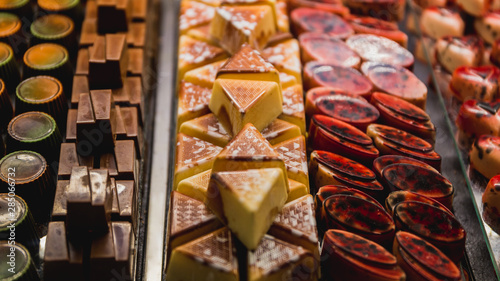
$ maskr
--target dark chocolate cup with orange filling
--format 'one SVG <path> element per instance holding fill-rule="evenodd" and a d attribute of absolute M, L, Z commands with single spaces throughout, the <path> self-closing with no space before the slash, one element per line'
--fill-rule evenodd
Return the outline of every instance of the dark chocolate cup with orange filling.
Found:
<path fill-rule="evenodd" d="M 407 275 L 408 280 L 445 280 L 456 281 L 461 280 L 461 273 L 458 267 L 441 251 L 433 245 L 420 237 L 408 232 L 400 231 L 396 233 L 394 243 L 393 252 L 397 259 L 398 265 L 404 270 Z"/>
<path fill-rule="evenodd" d="M 13 49 L 6 43 L 0 42 L 0 77 L 4 82 L 9 94 L 14 94 L 16 88 L 20 81 L 20 74 L 18 65 L 15 58 Z"/>
<path fill-rule="evenodd" d="M 22 57 L 27 47 L 27 42 L 26 38 L 23 33 L 22 22 L 20 18 L 15 14 L 3 12 L 0 12 L 0 42 L 3 42 L 9 45 L 14 50 L 14 55 L 18 58 Z"/>
<path fill-rule="evenodd" d="M 421 237 L 438 248 L 454 262 L 458 263 L 464 255 L 466 234 L 464 229 L 455 217 L 449 213 L 441 209 L 422 202 L 400 202 L 394 209 L 394 219 L 397 229 L 409 232 Z"/>
<path fill-rule="evenodd" d="M 31 111 L 38 111 L 47 113 L 54 118 L 60 127 L 64 125 L 67 113 L 67 105 L 66 98 L 63 92 L 63 86 L 57 79 L 50 76 L 35 76 L 27 79 L 21 82 L 17 88 L 16 93 L 16 113 L 19 114 Z"/>
<path fill-rule="evenodd" d="M 3 11 L 10 13 L 15 14 L 20 18 L 21 18 L 25 17 L 27 21 L 32 21 L 33 17 L 33 10 L 32 5 L 29 0 L 9 0 L 7 1 L 0 1 L 0 10 Z"/>
<path fill-rule="evenodd" d="M 441 156 L 433 150 L 433 146 L 429 143 L 422 139 L 404 131 L 389 126 L 378 124 L 370 124 L 367 129 L 367 135 L 371 137 L 376 147 L 379 151 L 381 155 L 399 155 L 409 157 L 423 162 L 433 167 L 440 172 L 441 162 Z"/>
<path fill-rule="evenodd" d="M 76 56 L 77 47 L 77 40 L 76 36 L 75 25 L 72 19 L 64 15 L 56 14 L 51 14 L 44 16 L 37 19 L 31 24 L 30 29 L 32 35 L 30 42 L 31 46 L 42 43 L 53 43 L 58 44 L 64 47 L 69 51 L 71 56 Z"/>
<path fill-rule="evenodd" d="M 311 185 L 313 194 L 316 193 L 318 188 L 327 185 L 341 185 L 360 190 L 375 198 L 378 202 L 383 202 L 386 194 L 383 186 L 377 181 L 374 173 L 369 169 L 357 162 L 339 155 L 325 151 L 316 150 L 311 153 L 311 158 L 309 166 L 309 172 Z"/>
<path fill-rule="evenodd" d="M 46 14 L 62 14 L 67 16 L 74 20 L 75 22 L 80 23 L 83 19 L 83 9 L 82 4 L 80 0 L 37 0 L 38 5 L 39 7 L 39 11 L 43 12 Z"/>
<path fill-rule="evenodd" d="M 316 216 L 318 227 L 320 231 L 326 231 L 326 214 L 323 208 L 325 200 L 331 196 L 339 194 L 349 195 L 358 197 L 378 205 L 382 206 L 378 201 L 369 195 L 357 189 L 339 185 L 327 185 L 319 188 L 319 189 L 315 196 Z"/>
<path fill-rule="evenodd" d="M 350 124 L 354 126 L 362 131 L 366 131 L 367 126 L 377 121 L 380 115 L 379 111 L 374 106 L 367 102 L 364 98 L 344 95 L 336 95 L 332 96 L 323 96 L 316 99 L 315 108 L 315 114 L 330 116 Z"/>
<path fill-rule="evenodd" d="M 397 190 L 399 191 L 394 191 L 390 193 L 387 197 L 385 201 L 385 208 L 388 213 L 392 216 L 395 208 L 399 203 L 404 202 L 412 201 L 413 202 L 422 202 L 433 206 L 441 209 L 449 214 L 454 215 L 450 210 L 441 203 L 436 200 L 426 196 L 416 193 L 410 191 L 402 190 Z"/>
<path fill-rule="evenodd" d="M 323 63 L 316 61 L 311 61 L 304 65 L 303 72 L 304 82 L 304 88 L 308 90 L 315 87 L 330 87 L 339 89 L 356 96 L 361 96 L 368 99 L 372 93 L 373 87 L 372 83 L 356 69 L 339 66 L 333 64 Z"/>
<path fill-rule="evenodd" d="M 345 39 L 354 33 L 353 29 L 350 26 L 343 18 L 334 14 L 317 9 L 303 7 L 293 10 L 290 14 L 291 24 L 292 30 L 296 36 L 298 36 L 306 32 L 310 32 L 325 33 L 340 39 Z"/>
<path fill-rule="evenodd" d="M 432 198 L 446 206 L 448 209 L 452 209 L 452 205 L 454 192 L 454 187 L 447 179 L 440 174 L 432 170 L 423 167 L 410 164 L 404 164 L 393 164 L 386 167 L 382 172 L 382 182 L 386 187 L 392 191 L 405 190 L 413 192 Z"/>
<path fill-rule="evenodd" d="M 407 279 L 405 273 L 397 264 L 397 259 L 388 251 L 376 243 L 360 236 L 343 230 L 328 230 L 324 237 L 321 258 L 324 263 L 323 269 L 325 278 L 329 280 L 362 280 L 385 281 L 398 281 Z"/>
<path fill-rule="evenodd" d="M 322 115 L 314 115 L 311 120 L 308 138 L 310 147 L 314 150 L 322 150 L 332 152 L 359 162 L 366 166 L 370 166 L 379 154 L 378 150 L 373 145 L 371 138 L 356 128 L 342 121 Z"/>
<path fill-rule="evenodd" d="M 439 172 L 435 168 L 423 162 L 409 157 L 397 155 L 383 155 L 374 160 L 372 168 L 376 175 L 379 182 L 382 178 L 382 172 L 384 168 L 390 165 L 395 164 L 410 164 L 423 167 L 434 171 Z"/>
<path fill-rule="evenodd" d="M 376 204 L 356 196 L 340 194 L 336 194 L 326 199 L 323 207 L 325 214 L 326 225 L 327 229 L 340 229 L 352 232 L 375 242 L 383 246 L 388 249 L 391 247 L 395 232 L 395 225 L 392 218 L 380 204 Z"/>
<path fill-rule="evenodd" d="M 69 95 L 71 94 L 73 75 L 73 71 L 68 52 L 62 45 L 51 43 L 43 43 L 30 47 L 24 55 L 23 60 L 24 66 L 23 79 L 25 79 L 36 76 L 45 75 L 57 78 L 62 84 L 65 91 Z"/>
<path fill-rule="evenodd" d="M 14 110 L 8 93 L 4 83 L 2 79 L 0 79 L 0 132 L 3 132 L 6 128 L 10 120 L 14 115 Z"/>
<path fill-rule="evenodd" d="M 415 135 L 427 141 L 433 145 L 435 141 L 436 129 L 429 116 L 424 110 L 400 98 L 383 93 L 376 92 L 372 94 L 371 103 L 377 108 L 380 113 L 380 123 L 397 128 Z"/>

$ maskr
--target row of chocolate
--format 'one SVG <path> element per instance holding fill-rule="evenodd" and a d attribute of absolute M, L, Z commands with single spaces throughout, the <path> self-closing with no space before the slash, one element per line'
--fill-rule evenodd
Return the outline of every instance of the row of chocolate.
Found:
<path fill-rule="evenodd" d="M 494 210 L 498 206 L 495 189 L 498 179 L 492 179 L 500 173 L 499 164 L 500 122 L 500 113 L 499 109 L 500 99 L 499 81 L 500 75 L 499 63 L 500 29 L 500 17 L 497 10 L 499 2 L 475 3 L 459 2 L 445 6 L 445 2 L 438 1 L 422 8 L 420 12 L 420 27 L 426 38 L 426 43 L 438 82 L 438 86 L 446 99 L 446 103 L 450 117 L 455 120 L 457 129 L 457 141 L 463 150 L 468 151 L 471 168 L 490 181 L 483 194 L 483 217 L 496 233 L 500 232 L 500 215 Z"/>
<path fill-rule="evenodd" d="M 226 81 L 216 82 L 225 75 L 234 79 L 245 72 L 246 63 L 239 63 L 239 72 L 231 73 L 226 68 L 249 47 L 236 48 L 242 41 L 248 42 L 279 70 L 284 99 L 288 81 L 303 81 L 306 94 L 305 112 L 310 123 L 308 142 L 312 153 L 309 167 L 311 192 L 316 194 L 315 211 L 320 232 L 324 233 L 321 263 L 324 278 L 336 280 L 361 280 L 375 278 L 382 280 L 401 280 L 405 278 L 439 278 L 459 280 L 460 273 L 456 264 L 463 256 L 465 241 L 464 229 L 450 211 L 454 192 L 453 185 L 440 174 L 441 157 L 433 150 L 435 129 L 424 110 L 427 93 L 427 87 L 408 70 L 413 67 L 413 56 L 406 50 L 407 36 L 394 23 L 363 16 L 349 16 L 342 3 L 294 1 L 260 1 L 249 3 L 238 1 L 185 1 L 181 2 L 179 62 L 179 96 L 177 152 L 174 185 L 170 206 L 167 253 L 169 260 L 167 280 L 198 280 L 209 274 L 232 280 L 242 279 L 259 280 L 266 278 L 298 278 L 302 280 L 314 280 L 318 276 L 307 274 L 319 266 L 313 263 L 293 271 L 287 255 L 282 261 L 270 254 L 270 246 L 259 245 L 256 251 L 248 253 L 249 243 L 238 244 L 243 235 L 239 231 L 243 229 L 249 234 L 255 233 L 250 224 L 242 229 L 238 220 L 248 214 L 237 209 L 231 200 L 242 183 L 241 176 L 219 174 L 220 168 L 233 169 L 247 165 L 236 161 L 242 150 L 254 151 L 251 145 L 238 145 L 244 137 L 253 135 L 251 127 L 237 133 L 245 110 L 219 110 L 228 97 L 219 94 L 221 90 L 231 92 L 232 85 Z M 275 237 L 302 246 L 318 258 L 317 235 L 307 243 L 300 239 L 311 225 L 303 214 L 311 214 L 308 207 L 299 218 L 289 219 L 278 216 L 270 227 L 267 238 Z M 271 30 L 259 23 L 256 11 L 265 19 L 266 4 L 275 10 L 280 34 L 272 36 L 266 45 L 261 41 Z M 295 167 L 287 170 L 291 198 L 295 198 L 294 182 L 301 183 L 308 171 L 299 166 L 296 160 Z M 284 126 L 278 133 L 267 134 L 277 127 L 271 123 L 261 134 L 272 144 L 278 138 L 289 138 L 298 133 Z M 279 231 L 283 221 L 299 225 L 303 230 Z M 292 138 L 288 147 L 283 147 L 285 164 L 291 166 L 286 157 L 292 146 L 299 148 L 300 144 Z M 292 31 L 300 40 L 291 39 L 286 21 L 289 14 Z M 264 118 L 273 112 L 269 106 L 259 113 Z M 213 243 L 226 250 L 213 255 Z M 283 208 L 283 214 L 290 204 L 306 200 L 306 196 L 290 202 Z M 230 227 L 193 240 L 224 225 Z M 266 68 L 259 71 L 261 79 L 268 79 Z M 279 234 L 296 233 L 295 241 Z M 225 62 L 226 51 L 237 54 Z M 288 113 L 285 101 L 280 120 Z M 305 66 L 301 75 L 299 53 Z M 239 239 L 228 241 L 231 231 Z M 365 6 L 371 12 L 382 7 Z M 437 264 L 428 264 L 428 259 L 439 260 Z M 240 266 L 236 272 L 235 251 Z M 222 238 L 228 245 L 213 242 Z M 259 30 L 262 37 L 254 36 L 254 30 Z M 390 252 L 395 240 L 394 257 Z M 191 270 L 204 267 L 201 273 Z M 302 187 L 295 191 L 302 196 Z M 254 161 L 262 158 L 258 152 Z M 231 99 L 237 106 L 239 99 Z"/>
<path fill-rule="evenodd" d="M 288 29 L 288 20 L 277 10 L 286 7 L 286 3 L 277 1 L 258 1 L 251 3 L 241 1 L 213 3 L 217 8 L 193 1 L 181 1 L 178 71 L 178 129 L 173 187 L 168 218 L 167 259 L 166 280 L 204 280 L 209 276 L 222 280 L 288 280 L 296 278 L 303 280 L 316 280 L 319 275 L 319 251 L 313 199 L 309 192 L 305 136 L 306 132 L 300 57 L 298 41 L 287 34 L 277 33 L 281 29 Z"/>
<path fill-rule="evenodd" d="M 16 227 L 20 237 L 27 236 L 18 229 L 27 229 L 29 209 L 35 217 L 32 238 L 27 245 L 36 268 L 44 265 L 41 275 L 28 273 L 16 263 L 16 269 L 0 272 L 13 280 L 67 280 L 72 277 L 81 280 L 108 280 L 116 275 L 133 276 L 134 244 L 137 214 L 138 180 L 138 168 L 142 146 L 142 71 L 148 1 L 59 1 L 39 0 L 36 6 L 29 1 L 6 1 L 1 3 L 17 14 L 0 17 L 13 33 L 5 39 L 12 47 L 6 54 L 2 78 L 6 83 L 6 89 L 16 93 L 15 111 L 16 117 L 7 126 L 7 151 L 20 150 L 4 157 L 1 162 L 6 188 L 5 205 L 11 207 L 13 194 L 21 195 L 26 202 L 16 196 Z M 82 57 L 81 52 L 93 47 L 94 57 Z M 39 237 L 45 236 L 42 251 L 38 253 Z M 12 208 L 2 208 L 3 217 L 8 218 Z M 22 77 L 16 64 L 21 58 L 23 62 Z M 21 42 L 30 42 L 27 50 L 23 55 Z M 12 228 L 6 228 L 1 231 L 12 236 Z M 93 22 L 97 26 L 89 31 L 88 22 Z M 82 64 L 89 69 L 85 74 L 81 72 Z M 110 16 L 115 18 L 112 24 L 107 23 Z M 104 83 L 102 76 L 113 78 Z M 135 80 L 128 88 L 126 80 Z M 90 34 L 94 36 L 93 42 L 88 43 Z M 31 32 L 27 36 L 25 24 Z M 133 69 L 132 73 L 127 73 L 127 67 Z M 76 62 L 76 73 L 72 67 Z"/>
<path fill-rule="evenodd" d="M 465 250 L 465 230 L 451 212 L 454 190 L 452 184 L 440 174 L 441 158 L 434 150 L 436 130 L 425 110 L 427 87 L 410 71 L 414 62 L 413 55 L 404 48 L 407 38 L 395 25 L 375 18 L 351 16 L 344 19 L 318 9 L 298 8 L 291 12 L 292 26 L 295 34 L 299 35 L 302 59 L 306 63 L 303 72 L 306 95 L 306 116 L 309 123 L 308 145 L 312 152 L 309 165 L 312 192 L 316 192 L 316 214 L 320 233 L 323 237 L 322 260 L 323 277 L 334 280 L 403 280 L 460 279 L 459 262 Z M 382 252 L 392 261 L 373 266 Z M 375 249 L 374 242 L 381 246 L 372 254 L 370 249 Z M 429 259 L 441 261 L 435 264 L 428 264 Z M 341 233 L 331 229 L 340 229 L 351 234 Z M 373 242 L 369 245 L 360 236 Z M 357 245 L 348 247 L 345 241 Z M 360 23 L 368 25 L 360 30 Z M 401 244 L 402 236 L 408 244 Z M 357 253 L 363 253 L 362 259 Z"/>

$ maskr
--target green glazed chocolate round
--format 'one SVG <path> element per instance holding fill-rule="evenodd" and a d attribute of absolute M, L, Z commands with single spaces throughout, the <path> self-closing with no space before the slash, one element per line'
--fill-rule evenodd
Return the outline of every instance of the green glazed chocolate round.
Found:
<path fill-rule="evenodd" d="M 18 16 L 14 14 L 8 13 L 0 12 L 0 38 L 7 38 L 19 32 L 21 29 L 22 24 Z"/>
<path fill-rule="evenodd" d="M 36 37 L 41 40 L 54 40 L 61 39 L 68 36 L 73 32 L 74 28 L 74 24 L 72 20 L 68 17 L 64 15 L 54 14 L 50 14 L 39 18 L 33 22 L 30 28 L 32 35 Z"/>
<path fill-rule="evenodd" d="M 55 121 L 50 115 L 42 112 L 27 112 L 17 116 L 10 121 L 8 128 L 8 134 L 7 149 L 9 152 L 19 150 L 30 150 L 35 151 L 43 155 L 48 160 L 57 160 L 50 156 L 56 156 L 57 154 L 58 147 L 62 141 L 62 138 Z"/>
<path fill-rule="evenodd" d="M 0 0 L 0 9 L 2 10 L 6 10 L 19 8 L 29 3 L 29 0 Z"/>
<path fill-rule="evenodd" d="M 6 193 L 0 193 L 0 235 L 4 237 L 9 237 L 12 224 L 15 228 L 16 232 L 16 242 L 21 242 L 27 247 L 32 255 L 37 256 L 38 254 L 40 241 L 35 227 L 32 215 L 26 202 L 19 196 Z"/>
<path fill-rule="evenodd" d="M 10 136 L 15 139 L 22 142 L 37 142 L 41 141 L 45 139 L 51 135 L 56 131 L 57 126 L 54 119 L 49 115 L 45 113 L 41 112 L 27 112 L 17 116 L 10 121 L 8 131 Z"/>
<path fill-rule="evenodd" d="M 9 192 L 14 182 L 15 190 L 16 194 L 23 198 L 26 202 L 31 210 L 34 217 L 37 222 L 43 223 L 48 217 L 51 206 L 47 203 L 53 195 L 54 189 L 53 183 L 50 178 L 50 173 L 47 168 L 47 163 L 44 157 L 38 153 L 31 151 L 17 151 L 7 155 L 0 160 L 0 192 Z"/>
<path fill-rule="evenodd" d="M 39 280 L 39 279 L 30 254 L 26 248 L 19 243 L 15 243 L 15 245 L 9 245 L 9 241 L 0 241 L 0 255 L 3 261 L 0 265 L 0 280 L 9 281 L 21 280 L 32 281 Z M 12 264 L 9 264 L 10 258 L 8 257 L 12 252 L 15 257 Z M 13 268 L 13 272 L 8 270 Z M 14 249 L 14 251 L 10 250 Z"/>
<path fill-rule="evenodd" d="M 38 0 L 38 5 L 41 9 L 55 12 L 67 10 L 75 7 L 81 2 L 78 0 Z"/>
<path fill-rule="evenodd" d="M 69 58 L 67 50 L 62 46 L 57 44 L 49 43 L 42 43 L 44 44 L 39 44 L 32 47 L 27 50 L 24 56 L 24 64 L 29 68 L 36 70 L 50 70 L 58 68 L 62 66 L 67 63 Z"/>

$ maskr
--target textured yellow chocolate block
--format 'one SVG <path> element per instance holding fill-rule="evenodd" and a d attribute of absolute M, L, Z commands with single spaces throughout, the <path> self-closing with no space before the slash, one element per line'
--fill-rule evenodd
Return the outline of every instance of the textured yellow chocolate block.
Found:
<path fill-rule="evenodd" d="M 221 222 L 203 202 L 189 197 L 174 190 L 171 195 L 168 231 L 168 254 L 177 247 L 204 235 L 212 232 L 223 226 Z"/>
<path fill-rule="evenodd" d="M 261 133 L 266 140 L 268 140 L 271 145 L 274 145 L 286 140 L 299 136 L 301 133 L 300 128 L 293 124 L 279 119 L 275 119 L 271 124 L 264 129 Z"/>
<path fill-rule="evenodd" d="M 241 132 L 232 139 L 230 143 L 226 146 L 214 160 L 212 168 L 212 173 L 223 171 L 232 171 L 267 168 L 278 168 L 282 170 L 284 179 L 288 190 L 287 172 L 284 162 L 276 151 L 272 147 L 269 143 L 252 124 L 247 124 Z"/>
<path fill-rule="evenodd" d="M 193 0 L 196 1 L 215 7 L 216 7 L 220 6 L 221 2 L 221 0 Z M 186 0 L 182 0 L 184 1 Z"/>
<path fill-rule="evenodd" d="M 235 245 L 230 232 L 226 227 L 216 231 L 178 247 L 173 250 L 168 266 L 166 276 L 166 280 L 173 281 L 204 280 L 239 281 L 238 265 Z"/>
<path fill-rule="evenodd" d="M 286 242 L 269 235 L 265 235 L 258 247 L 255 251 L 248 251 L 248 281 L 271 281 L 294 280 L 316 280 L 316 272 L 315 274 L 316 261 L 311 253 L 303 248 Z"/>
<path fill-rule="evenodd" d="M 211 113 L 185 122 L 181 125 L 179 132 L 207 141 L 221 147 L 225 147 L 230 141 L 231 137 L 225 130 L 214 114 Z M 261 133 L 263 137 L 273 145 L 295 137 L 301 136 L 300 128 L 293 124 L 276 118 L 270 125 L 263 129 Z"/>
<path fill-rule="evenodd" d="M 297 85 L 290 87 L 283 90 L 283 112 L 278 118 L 294 124 L 300 128 L 303 135 L 307 134 L 306 133 L 306 125 L 305 116 L 304 99 L 303 94 L 302 85 Z"/>
<path fill-rule="evenodd" d="M 276 4 L 277 0 L 222 0 L 221 2 L 221 6 L 248 6 L 263 5 L 267 5 L 271 8 L 273 16 L 273 18 L 276 28 L 278 25 L 278 18 Z"/>
<path fill-rule="evenodd" d="M 185 35 L 181 35 L 179 43 L 178 71 L 178 78 L 179 80 L 183 79 L 185 73 L 190 70 L 200 67 L 207 64 L 227 58 L 227 54 L 224 50 L 220 48 L 203 41 L 195 39 Z"/>
<path fill-rule="evenodd" d="M 313 253 L 319 265 L 319 242 L 315 216 L 314 198 L 309 194 L 287 203 L 283 208 L 280 214 L 276 218 L 268 233 L 274 236 L 289 243 L 303 247 Z"/>
<path fill-rule="evenodd" d="M 215 8 L 204 4 L 199 2 L 191 1 L 182 1 L 181 4 L 179 20 L 179 28 L 181 35 L 185 35 L 189 29 L 197 27 L 211 22 L 214 16 L 215 12 Z"/>
<path fill-rule="evenodd" d="M 210 169 L 215 158 L 223 148 L 221 148 L 208 142 L 180 133 L 177 136 L 177 144 L 175 162 L 175 166 L 174 183 L 173 188 L 175 189 L 180 181 L 199 173 Z"/>
<path fill-rule="evenodd" d="M 306 144 L 305 137 L 301 135 L 292 139 L 287 140 L 278 144 L 273 147 L 280 155 L 284 161 L 287 169 L 287 174 L 289 178 L 299 182 L 309 187 L 308 169 L 306 151 Z"/>
<path fill-rule="evenodd" d="M 231 137 L 226 131 L 222 125 L 217 119 L 214 114 L 208 114 L 197 118 L 183 123 L 180 128 L 180 132 L 209 142 L 221 147 L 223 147 L 227 145 L 231 139 Z"/>
<path fill-rule="evenodd" d="M 216 78 L 227 79 L 249 80 L 260 81 L 271 81 L 280 84 L 280 77 L 279 73 L 273 65 L 265 60 L 259 52 L 247 44 L 243 44 L 237 53 L 227 60 L 227 61 L 219 70 Z M 281 87 L 280 92 L 281 94 Z"/>
<path fill-rule="evenodd" d="M 290 27 L 287 8 L 287 4 L 286 0 L 278 0 L 276 3 L 277 23 L 278 30 L 281 32 L 285 32 L 286 33 L 290 32 Z"/>
<path fill-rule="evenodd" d="M 294 76 L 300 84 L 301 83 L 302 75 L 301 70 L 302 68 L 300 58 L 300 49 L 298 41 L 295 39 L 289 39 L 272 46 L 265 48 L 262 52 L 262 56 L 271 63 L 275 66 L 278 71 L 284 72 Z"/>
<path fill-rule="evenodd" d="M 273 222 L 277 215 L 281 210 L 286 201 L 288 193 L 288 188 L 282 170 L 278 168 L 270 168 L 266 169 L 258 169 L 212 173 L 210 182 L 207 193 L 214 196 L 209 196 L 207 202 L 208 206 L 219 218 L 225 222 L 230 229 L 248 249 L 252 250 L 256 249 L 259 243 Z"/>
<path fill-rule="evenodd" d="M 206 24 L 204 25 L 190 29 L 187 31 L 187 35 L 195 39 L 206 42 L 207 43 L 213 45 L 217 45 L 217 42 L 211 38 L 210 31 L 210 24 Z"/>
<path fill-rule="evenodd" d="M 217 79 L 214 84 L 212 95 L 209 104 L 209 108 L 217 117 L 227 131 L 235 135 L 247 124 L 252 123 L 260 132 L 282 113 L 282 98 L 279 91 L 279 84 L 274 82 L 230 79 Z"/>
<path fill-rule="evenodd" d="M 299 182 L 293 180 L 289 178 L 289 180 L 288 178 L 290 192 L 289 192 L 287 200 L 287 203 L 309 194 L 309 188 L 305 185 Z"/>
<path fill-rule="evenodd" d="M 204 172 L 195 175 L 180 181 L 177 187 L 176 191 L 193 198 L 201 201 L 206 202 L 207 198 L 207 192 L 208 186 L 210 179 L 211 173 L 211 169 Z"/>
<path fill-rule="evenodd" d="M 281 86 L 282 89 L 285 89 L 293 86 L 298 84 L 298 82 L 295 76 L 290 75 L 284 72 L 280 72 L 279 75 Z"/>
<path fill-rule="evenodd" d="M 207 88 L 212 89 L 218 71 L 221 67 L 227 60 L 222 60 L 217 62 L 206 65 L 192 70 L 187 72 L 184 77 L 185 81 Z"/>
<path fill-rule="evenodd" d="M 183 81 L 181 81 L 179 88 L 179 96 L 177 116 L 177 126 L 179 127 L 184 122 L 209 113 L 210 111 L 208 106 L 212 92 L 211 89 L 205 88 Z"/>
<path fill-rule="evenodd" d="M 249 43 L 254 49 L 262 50 L 271 36 L 276 33 L 277 28 L 275 22 L 272 8 L 268 5 L 255 5 L 253 6 L 226 6 L 217 8 L 214 18 L 212 22 L 210 32 L 213 38 L 217 40 L 222 47 L 232 54 L 236 53 L 244 43 Z"/>

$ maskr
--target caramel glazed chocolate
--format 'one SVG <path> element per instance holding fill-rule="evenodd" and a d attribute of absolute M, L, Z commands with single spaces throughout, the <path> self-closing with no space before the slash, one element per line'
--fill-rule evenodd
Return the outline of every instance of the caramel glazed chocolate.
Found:
<path fill-rule="evenodd" d="M 134 280 L 135 240 L 138 234 L 139 170 L 143 147 L 144 97 L 143 90 L 144 77 L 148 0 L 102 1 L 11 0 L 0 2 L 0 130 L 2 134 L 0 146 L 0 228 L 1 280 L 110 280 L 119 276 Z M 15 263 L 12 259 L 4 262 L 8 254 L 15 255 Z M 40 245 L 40 237 L 45 237 L 45 245 Z"/>
<path fill-rule="evenodd" d="M 440 174 L 441 158 L 434 150 L 435 128 L 425 110 L 427 87 L 411 72 L 414 56 L 405 49 L 407 38 L 396 26 L 372 17 L 375 11 L 387 11 L 387 3 L 379 4 L 369 1 L 345 1 L 341 3 L 301 0 L 279 1 L 196 1 L 182 0 L 179 22 L 180 34 L 178 53 L 178 112 L 175 169 L 168 215 L 165 273 L 167 280 L 316 280 L 395 280 L 435 278 L 456 278 L 458 268 L 451 262 L 463 257 L 465 232 L 450 210 L 455 188 Z M 389 1 L 393 14 L 387 15 L 391 20 L 404 18 L 401 1 Z M 429 265 L 426 259 L 438 257 L 453 266 Z M 454 223 L 447 226 L 438 224 L 433 218 L 437 215 Z M 395 185 L 395 178 L 412 176 L 412 182 Z M 396 237 L 411 237 L 409 248 Z M 411 247 L 422 247 L 428 245 L 417 256 Z M 400 205 L 415 198 L 424 203 Z M 437 181 L 443 188 L 425 189 Z M 445 239 L 453 243 L 456 252 L 450 251 Z M 391 191 L 409 193 L 405 196 L 390 195 Z M 418 221 L 418 227 L 409 227 L 411 220 Z M 392 204 L 383 206 L 389 195 Z M 350 17 L 348 8 L 359 15 Z M 408 217 L 416 210 L 420 217 Z M 310 121 L 308 134 L 305 126 Z"/>

